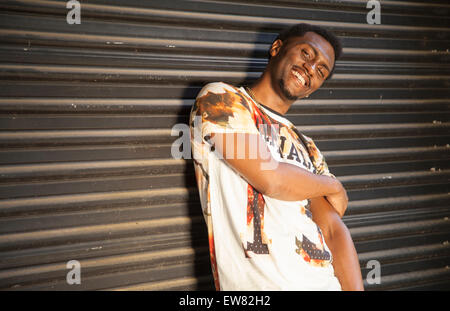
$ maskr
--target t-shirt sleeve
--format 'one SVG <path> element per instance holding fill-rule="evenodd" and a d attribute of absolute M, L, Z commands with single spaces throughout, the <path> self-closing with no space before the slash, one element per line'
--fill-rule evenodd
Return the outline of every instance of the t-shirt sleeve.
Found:
<path fill-rule="evenodd" d="M 192 109 L 190 119 L 190 125 L 197 131 L 201 131 L 202 139 L 204 139 L 212 133 L 243 133 L 258 134 L 252 115 L 252 110 L 243 96 L 233 87 L 224 83 L 209 83 L 199 93 Z"/>

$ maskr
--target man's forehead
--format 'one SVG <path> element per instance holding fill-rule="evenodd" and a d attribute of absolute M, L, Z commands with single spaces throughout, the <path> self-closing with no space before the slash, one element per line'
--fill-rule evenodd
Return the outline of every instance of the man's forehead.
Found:
<path fill-rule="evenodd" d="M 307 32 L 301 36 L 290 37 L 287 41 L 287 48 L 295 46 L 299 44 L 306 43 L 310 44 L 312 46 L 326 58 L 331 66 L 333 66 L 335 57 L 334 53 L 334 49 L 330 42 L 320 35 L 314 32 Z"/>

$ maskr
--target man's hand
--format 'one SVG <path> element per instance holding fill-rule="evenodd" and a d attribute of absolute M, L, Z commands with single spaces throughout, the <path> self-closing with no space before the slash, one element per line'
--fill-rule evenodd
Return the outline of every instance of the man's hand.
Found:
<path fill-rule="evenodd" d="M 336 179 L 336 181 L 338 185 L 338 191 L 335 193 L 325 196 L 327 200 L 336 211 L 341 218 L 342 218 L 347 208 L 348 204 L 348 198 L 347 193 L 345 189 L 341 183 Z"/>

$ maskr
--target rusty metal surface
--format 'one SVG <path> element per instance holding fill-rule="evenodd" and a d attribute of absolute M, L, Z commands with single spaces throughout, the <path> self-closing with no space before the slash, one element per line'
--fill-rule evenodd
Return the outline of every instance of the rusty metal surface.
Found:
<path fill-rule="evenodd" d="M 343 40 L 344 55 L 337 63 L 335 77 L 307 99 L 295 103 L 287 115 L 301 131 L 313 138 L 325 155 L 330 168 L 348 188 L 350 203 L 344 220 L 354 237 L 364 278 L 368 273 L 367 262 L 375 259 L 381 263 L 381 284 L 365 284 L 367 289 L 378 290 L 450 289 L 450 217 L 449 44 L 450 39 L 449 6 L 446 1 L 382 1 L 382 25 L 366 24 L 366 1 L 349 0 L 293 1 L 178 1 L 97 0 L 82 4 L 81 25 L 69 25 L 66 21 L 66 1 L 0 1 L 0 290 L 152 290 L 213 289 L 209 262 L 208 245 L 191 160 L 173 160 L 170 152 L 172 143 L 177 137 L 170 135 L 173 124 L 186 123 L 190 108 L 197 93 L 205 83 L 218 80 L 237 84 L 250 82 L 259 76 L 267 63 L 267 49 L 281 27 L 303 21 L 329 27 Z M 68 285 L 66 262 L 77 259 L 81 265 L 81 285 Z"/>

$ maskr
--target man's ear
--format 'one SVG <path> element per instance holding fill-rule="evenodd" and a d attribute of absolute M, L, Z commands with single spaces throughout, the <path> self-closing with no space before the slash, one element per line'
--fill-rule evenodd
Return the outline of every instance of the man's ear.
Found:
<path fill-rule="evenodd" d="M 272 57 L 276 56 L 280 51 L 283 44 L 283 42 L 279 39 L 278 39 L 273 42 L 269 52 L 271 56 Z"/>

